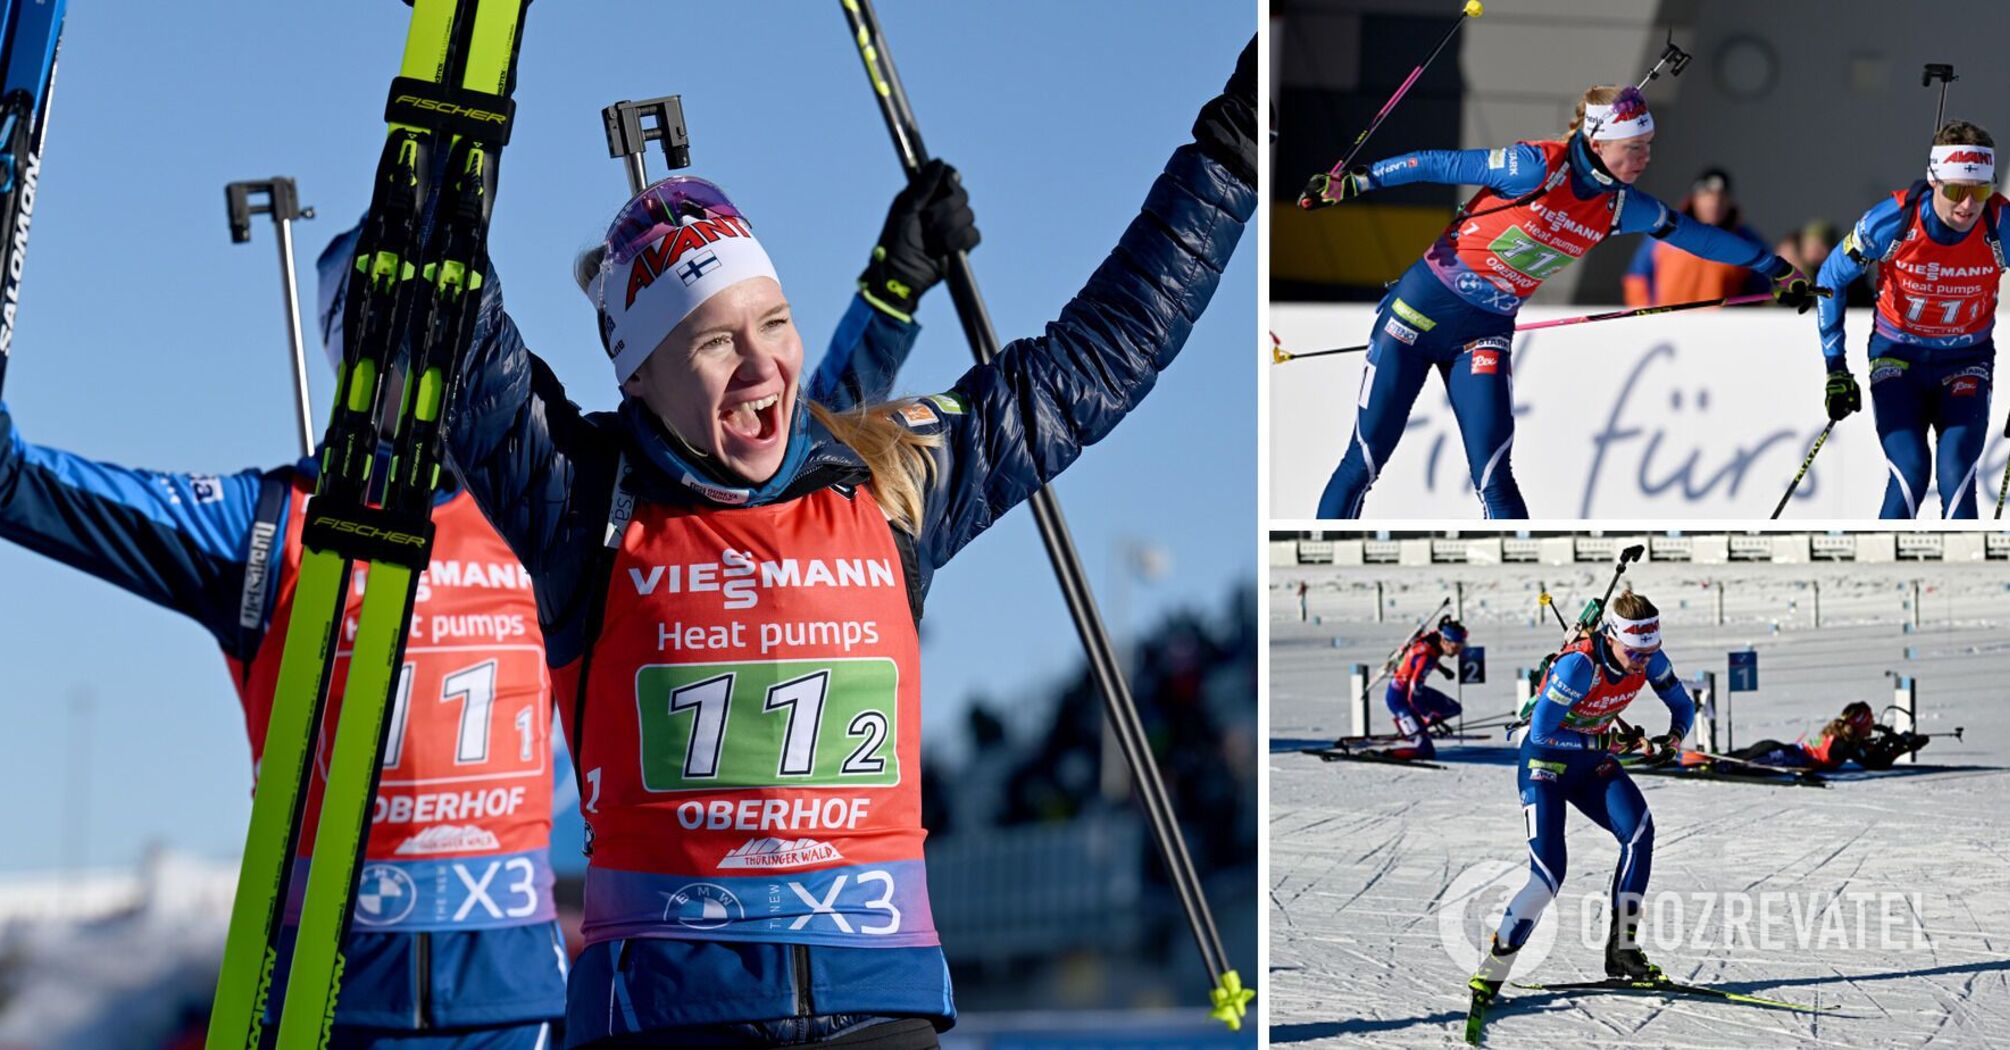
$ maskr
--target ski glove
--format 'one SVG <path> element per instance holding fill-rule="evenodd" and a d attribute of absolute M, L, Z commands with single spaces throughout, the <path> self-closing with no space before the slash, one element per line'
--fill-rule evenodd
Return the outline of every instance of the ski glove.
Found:
<path fill-rule="evenodd" d="M 1339 203 L 1362 195 L 1370 189 L 1368 168 L 1357 165 L 1337 177 L 1325 172 L 1312 176 L 1297 203 L 1302 209 L 1313 210 Z"/>
<path fill-rule="evenodd" d="M 1646 764 L 1654 766 L 1665 765 L 1676 761 L 1680 754 L 1681 746 L 1681 738 L 1669 733 L 1652 737 L 1647 741 L 1648 753 Z"/>
<path fill-rule="evenodd" d="M 859 281 L 862 294 L 877 309 L 903 322 L 910 322 L 921 296 L 945 276 L 945 259 L 959 251 L 967 252 L 982 242 L 966 192 L 955 169 L 938 158 L 924 164 L 892 202 L 878 242 Z"/>
<path fill-rule="evenodd" d="M 1450 679 L 1454 677 L 1454 671 L 1442 663 L 1436 665 L 1436 672 L 1445 678 Z"/>
<path fill-rule="evenodd" d="M 1798 314 L 1805 314 L 1814 306 L 1818 291 L 1805 276 L 1796 271 L 1790 271 L 1787 275 L 1776 280 L 1771 293 L 1778 304 L 1795 309 Z"/>
<path fill-rule="evenodd" d="M 1257 175 L 1256 40 L 1253 36 L 1240 54 L 1235 68 L 1222 93 L 1204 104 L 1193 125 L 1193 136 L 1200 149 L 1248 185 L 1255 186 Z"/>
<path fill-rule="evenodd" d="M 1862 408 L 1860 389 L 1852 373 L 1845 369 L 1829 372 L 1825 387 L 1825 406 L 1829 420 L 1838 422 Z"/>
<path fill-rule="evenodd" d="M 1645 738 L 1645 732 L 1638 727 L 1627 725 L 1617 728 L 1609 729 L 1599 734 L 1595 738 L 1598 749 L 1617 754 L 1625 754 L 1636 751 Z"/>

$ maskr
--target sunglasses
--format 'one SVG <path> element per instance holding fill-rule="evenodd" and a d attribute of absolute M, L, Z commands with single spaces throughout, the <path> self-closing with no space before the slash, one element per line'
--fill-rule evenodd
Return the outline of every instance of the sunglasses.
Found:
<path fill-rule="evenodd" d="M 1992 184 L 1970 184 L 1940 183 L 1937 188 L 1941 196 L 1948 201 L 1958 203 L 1965 200 L 1973 200 L 1980 204 L 1986 202 L 1996 189 Z"/>
<path fill-rule="evenodd" d="M 1637 663 L 1647 660 L 1659 651 L 1659 647 L 1642 649 L 1638 649 L 1615 643 L 1613 647 L 1616 655 L 1625 663 Z"/>
<path fill-rule="evenodd" d="M 674 176 L 655 183 L 625 205 L 610 226 L 607 238 L 608 256 L 602 267 L 611 268 L 626 265 L 672 230 L 697 219 L 741 218 L 741 214 L 718 186 L 704 179 L 687 176 Z"/>

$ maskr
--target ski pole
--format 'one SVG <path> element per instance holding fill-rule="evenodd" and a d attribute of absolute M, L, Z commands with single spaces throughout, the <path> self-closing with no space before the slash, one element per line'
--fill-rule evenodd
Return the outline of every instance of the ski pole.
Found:
<path fill-rule="evenodd" d="M 296 220 L 309 220 L 315 217 L 314 209 L 299 207 L 297 188 L 293 178 L 275 177 L 270 179 L 232 182 L 226 186 L 226 202 L 232 243 L 242 244 L 251 241 L 251 217 L 262 214 L 270 215 L 277 234 L 283 297 L 294 369 L 297 419 L 303 457 L 313 455 L 315 439 L 293 250 L 292 223 Z M 262 195 L 266 203 L 253 205 L 252 195 Z"/>
<path fill-rule="evenodd" d="M 1700 309 L 1741 306 L 1774 301 L 1771 292 L 1662 305 L 1638 307 L 1592 314 L 1518 324 L 1514 330 L 1516 334 L 1543 329 Z M 1367 351 L 1372 344 L 1368 344 L 1296 353 L 1284 350 L 1275 334 L 1271 332 L 1273 363 L 1280 364 L 1299 359 Z M 1826 298 L 1833 294 L 1830 289 L 1817 286 L 1812 289 L 1815 295 Z"/>
<path fill-rule="evenodd" d="M 1345 156 L 1328 171 L 1312 176 L 1298 201 L 1299 208 L 1310 210 L 1338 203 L 1324 196 L 1324 191 L 1332 179 L 1344 174 L 1368 139 L 1381 125 L 1422 74 L 1436 59 L 1469 18 L 1477 19 L 1483 15 L 1484 7 L 1480 0 L 1466 0 L 1457 19 L 1424 61 L 1414 68 L 1377 113 L 1369 125 L 1354 141 Z"/>
<path fill-rule="evenodd" d="M 1778 519 L 1810 469 L 1816 456 L 1835 426 L 1837 421 L 1830 420 L 1816 438 L 1793 479 L 1771 514 L 1771 519 Z M 2010 473 L 2006 473 L 2006 485 L 2010 485 Z M 2002 504 L 1999 498 L 1998 514 L 2000 518 Z"/>
<path fill-rule="evenodd" d="M 1216 924 L 1180 832 L 1128 686 L 1122 674 L 1053 490 L 1042 487 L 1031 496 L 1030 505 L 1105 704 L 1105 711 L 1123 753 L 1156 844 L 1214 986 L 1210 994 L 1213 1017 L 1238 1030 L 1254 992 L 1230 966 Z M 904 171 L 911 177 L 928 159 L 915 117 L 892 60 L 871 0 L 841 0 L 848 25 Z M 1001 348 L 966 252 L 959 251 L 947 258 L 947 279 L 958 314 L 977 361 L 988 364 Z"/>
<path fill-rule="evenodd" d="M 0 323 L 0 387 L 4 385 L 39 174 L 66 7 L 65 0 L 19 4 L 5 32 L 5 65 L 0 70 L 0 181 L 0 270 L 0 299 L 7 303 L 5 323 Z"/>

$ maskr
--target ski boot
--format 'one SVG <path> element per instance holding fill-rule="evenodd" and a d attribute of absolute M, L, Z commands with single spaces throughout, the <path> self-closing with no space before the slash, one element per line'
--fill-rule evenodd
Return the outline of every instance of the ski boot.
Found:
<path fill-rule="evenodd" d="M 1497 933 L 1492 939 L 1490 949 L 1482 959 L 1478 970 L 1467 986 L 1476 996 L 1490 1002 L 1497 994 L 1499 989 L 1508 977 L 1519 949 L 1502 946 Z"/>
<path fill-rule="evenodd" d="M 1503 947 L 1497 934 L 1493 937 L 1489 950 L 1482 959 L 1478 972 L 1467 982 L 1471 997 L 1464 1038 L 1471 1045 L 1481 1045 L 1486 1012 L 1508 977 L 1519 949 Z"/>
<path fill-rule="evenodd" d="M 1620 921 L 1615 918 L 1609 928 L 1604 950 L 1604 964 L 1607 978 L 1629 982 L 1659 982 L 1665 979 L 1660 968 L 1650 963 L 1637 942 L 1638 919 Z"/>

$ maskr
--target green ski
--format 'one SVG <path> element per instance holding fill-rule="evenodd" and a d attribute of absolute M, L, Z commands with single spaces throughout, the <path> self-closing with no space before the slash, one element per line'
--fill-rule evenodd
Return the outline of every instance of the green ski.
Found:
<path fill-rule="evenodd" d="M 377 774 L 388 700 L 400 662 L 417 579 L 431 547 L 431 495 L 438 482 L 444 414 L 472 323 L 501 146 L 507 141 L 521 17 L 530 0 L 416 0 L 400 78 L 394 80 L 386 111 L 390 125 L 345 314 L 345 351 L 315 494 L 307 505 L 303 553 L 208 1041 L 209 1050 L 260 1047 L 283 910 L 301 832 L 309 763 L 322 719 L 353 561 L 368 562 L 365 590 L 332 748 L 326 758 L 327 779 L 279 1026 L 280 1050 L 325 1045 L 340 987 L 341 956 Z M 381 433 L 394 441 L 388 477 L 374 479 Z M 398 391 L 387 385 L 409 334 L 410 356 Z M 441 196 L 428 236 L 420 228 L 437 178 Z M 440 140 L 448 144 L 444 167 L 432 158 Z M 382 486 L 380 502 L 370 503 L 373 479 Z M 387 406 L 396 425 L 381 425 Z"/>

